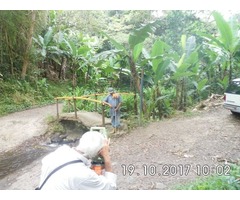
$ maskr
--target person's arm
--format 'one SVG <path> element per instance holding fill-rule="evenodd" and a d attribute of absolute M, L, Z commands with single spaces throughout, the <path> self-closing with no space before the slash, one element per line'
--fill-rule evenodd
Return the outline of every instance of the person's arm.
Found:
<path fill-rule="evenodd" d="M 121 96 L 118 96 L 119 100 L 118 106 L 117 106 L 115 110 L 118 111 L 116 110 L 120 110 L 119 109 L 122 104 L 122 100 Z"/>
<path fill-rule="evenodd" d="M 108 105 L 111 109 L 112 105 L 109 103 L 108 102 L 108 95 L 102 102 L 103 105 Z"/>
<path fill-rule="evenodd" d="M 109 151 L 110 153 L 109 142 L 110 141 L 106 142 L 106 143 L 100 152 L 100 154 L 103 158 L 104 159 L 105 171 L 108 172 L 112 172 L 112 165 L 110 156 Z"/>
<path fill-rule="evenodd" d="M 104 101 L 103 100 L 103 104 L 106 105 L 108 105 L 111 109 L 112 105 L 111 104 Z"/>
<path fill-rule="evenodd" d="M 113 173 L 112 165 L 110 155 L 109 153 L 110 151 L 109 145 L 110 141 L 109 139 L 105 144 L 101 151 L 100 150 L 100 155 L 102 156 L 104 160 L 105 170 L 104 177 L 101 178 L 101 175 L 99 178 L 103 181 L 100 185 L 100 187 L 103 187 L 103 189 L 115 189 L 117 188 L 116 183 L 117 175 Z"/>
<path fill-rule="evenodd" d="M 120 102 L 116 108 L 115 110 L 117 111 L 117 109 L 118 111 L 122 103 Z"/>

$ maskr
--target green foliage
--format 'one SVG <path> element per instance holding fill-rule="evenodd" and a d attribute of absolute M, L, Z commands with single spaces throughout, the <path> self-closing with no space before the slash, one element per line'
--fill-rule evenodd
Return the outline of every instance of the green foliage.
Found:
<path fill-rule="evenodd" d="M 206 11 L 186 10 L 171 10 L 167 11 L 163 11 L 163 15 L 159 21 L 158 22 L 157 31 L 156 29 L 155 34 L 161 38 L 161 40 L 162 40 L 171 46 L 173 50 L 179 54 L 181 53 L 181 46 L 179 46 L 182 34 L 183 35 L 196 35 L 196 33 L 200 30 L 203 32 L 209 33 L 213 33 L 214 27 L 212 24 L 208 23 L 208 21 L 198 16 L 206 16 L 206 19 L 211 15 L 211 11 Z"/>
<path fill-rule="evenodd" d="M 31 18 L 31 11 L 25 10 L 1 10 L 0 15 L 0 22 L 1 20 L 0 29 L 0 67 L 0 71 L 4 76 L 4 81 L 8 78 L 16 78 L 20 77 L 24 58 L 24 54 L 26 50 L 27 43 L 27 39 L 30 31 L 29 31 L 32 19 Z M 46 11 L 36 11 L 36 19 L 37 23 L 35 25 L 34 33 L 37 34 L 41 32 L 45 28 L 46 22 Z M 35 59 L 30 55 L 30 63 L 34 63 Z"/>
<path fill-rule="evenodd" d="M 225 91 L 228 85 L 229 81 L 229 77 L 227 76 L 225 76 L 222 81 L 221 79 L 218 80 L 218 84 L 222 89 L 224 91 Z"/>
<path fill-rule="evenodd" d="M 148 23 L 147 25 L 143 26 L 138 29 L 135 29 L 129 36 L 129 42 L 128 40 L 130 48 L 131 49 L 133 50 L 136 45 L 145 41 L 145 40 L 150 34 L 151 33 L 153 32 L 155 23 Z"/>
<path fill-rule="evenodd" d="M 218 62 L 221 67 L 220 74 L 219 72 L 220 77 L 216 78 L 223 80 L 223 79 L 228 73 L 228 78 L 230 82 L 234 76 L 233 73 L 235 73 L 237 66 L 238 61 L 238 57 L 236 53 L 239 52 L 240 48 L 240 42 L 239 31 L 238 22 L 232 18 L 230 22 L 227 22 L 220 13 L 216 12 L 213 12 L 213 16 L 215 20 L 217 28 L 219 32 L 218 36 L 216 37 L 210 34 L 199 34 L 201 37 L 207 41 L 206 45 L 210 49 L 215 53 L 215 57 L 211 57 L 214 59 L 215 58 L 214 62 Z"/>
<path fill-rule="evenodd" d="M 147 24 L 152 21 L 154 20 L 154 16 L 152 15 L 152 11 L 148 10 L 129 10 L 123 11 L 119 10 L 117 11 L 107 11 L 108 16 L 106 24 L 107 24 L 107 33 L 111 38 L 115 38 L 113 39 L 119 42 L 117 43 L 123 44 L 123 46 L 127 47 L 129 43 L 129 33 L 133 31 L 135 29 L 142 27 L 142 24 Z"/>
<path fill-rule="evenodd" d="M 63 96 L 72 97 L 79 97 L 87 95 L 95 94 L 96 93 L 95 91 L 90 89 L 91 88 L 83 87 L 77 87 L 75 88 L 69 88 L 69 90 L 68 92 L 63 94 Z M 76 102 L 76 106 L 77 110 L 94 111 L 95 111 L 95 103 L 91 101 L 85 100 L 77 100 Z M 73 101 L 65 101 L 64 103 L 64 107 L 63 111 L 66 112 L 73 112 L 74 110 L 74 108 Z M 101 108 L 102 107 L 98 106 L 98 112 L 101 112 Z M 101 100 L 102 97 L 100 96 L 99 95 L 97 100 Z M 92 96 L 88 98 L 90 98 L 94 99 L 96 97 Z"/>
<path fill-rule="evenodd" d="M 133 115 L 134 115 L 134 96 L 132 95 L 122 95 L 123 105 L 122 103 L 121 110 L 122 114 L 122 118 L 126 118 L 126 119 Z"/>
<path fill-rule="evenodd" d="M 65 133 L 66 131 L 63 126 L 56 117 L 50 116 L 49 115 L 46 119 L 48 126 L 48 133 Z"/>
<path fill-rule="evenodd" d="M 156 86 L 149 88 L 144 89 L 145 98 L 146 98 L 147 111 L 146 116 L 147 114 L 147 118 L 154 118 L 158 117 L 158 119 L 162 119 L 164 117 L 169 117 L 172 113 L 173 108 L 171 102 L 173 91 L 169 90 L 170 89 L 167 90 L 163 87 L 157 86 L 159 87 Z M 161 90 L 161 94 L 160 92 Z"/>
<path fill-rule="evenodd" d="M 231 166 L 230 175 L 228 176 L 216 176 L 218 175 L 211 176 L 204 178 L 198 179 L 194 182 L 184 185 L 180 186 L 176 186 L 175 190 L 176 189 L 183 190 L 240 190 L 240 166 L 238 165 L 232 164 Z"/>
<path fill-rule="evenodd" d="M 67 83 L 62 84 L 60 83 L 48 82 L 47 79 L 42 79 L 38 81 L 36 80 L 33 82 L 13 80 L 9 81 L 2 81 L 0 85 L 0 90 L 1 94 L 0 99 L 0 116 L 10 113 L 41 105 L 45 105 L 51 103 L 55 103 L 54 98 L 61 95 L 66 92 L 66 87 L 69 87 Z"/>
<path fill-rule="evenodd" d="M 176 109 L 182 109 L 208 97 L 209 93 L 223 93 L 230 79 L 240 74 L 238 61 L 240 56 L 239 46 L 239 25 L 233 21 L 229 23 L 218 13 L 214 12 L 213 16 L 216 23 L 212 24 L 198 17 L 201 13 L 210 14 L 210 11 L 164 11 L 160 21 L 155 19 L 152 11 L 50 11 L 42 12 L 37 10 L 36 25 L 34 31 L 34 41 L 31 51 L 26 81 L 19 81 L 20 74 L 29 31 L 31 24 L 31 11 L 1 11 L 0 16 L 1 22 L 0 43 L 0 79 L 1 83 L 0 87 L 2 94 L 0 99 L 1 105 L 1 113 L 10 112 L 53 101 L 55 96 L 80 96 L 92 93 L 105 91 L 106 87 L 110 85 L 117 88 L 131 90 L 135 88 L 140 94 L 140 87 L 142 68 L 144 72 L 143 86 L 147 107 L 147 118 L 169 116 Z M 77 104 L 78 109 L 94 110 L 94 103 L 80 100 Z M 124 115 L 129 116 L 129 110 L 133 110 L 133 105 L 130 97 L 124 96 L 126 103 L 123 107 Z M 66 81 L 64 92 L 61 92 L 62 80 Z M 52 73 L 54 77 L 55 83 L 50 83 Z M 68 87 L 71 80 L 72 87 Z"/>
<path fill-rule="evenodd" d="M 225 20 L 221 14 L 217 12 L 213 12 L 213 16 L 216 22 L 216 23 L 221 35 L 222 45 L 224 45 L 225 48 L 230 50 L 233 51 L 234 49 L 232 50 L 233 45 L 234 43 L 232 42 L 235 42 L 233 38 L 233 33 L 229 25 Z M 218 44 L 220 44 L 219 42 Z"/>

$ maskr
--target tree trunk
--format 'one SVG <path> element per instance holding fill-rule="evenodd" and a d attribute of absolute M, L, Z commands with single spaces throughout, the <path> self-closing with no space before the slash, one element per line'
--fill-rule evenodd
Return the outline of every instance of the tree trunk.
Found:
<path fill-rule="evenodd" d="M 83 72 L 84 76 L 85 76 L 85 81 L 84 79 L 85 84 L 87 84 L 89 80 L 90 74 L 89 76 L 90 72 L 90 67 L 88 64 L 87 70 L 88 71 L 84 74 L 84 70 Z"/>
<path fill-rule="evenodd" d="M 138 113 L 137 99 L 136 89 L 135 91 L 134 89 L 134 112 L 136 116 Z"/>
<path fill-rule="evenodd" d="M 23 64 L 22 69 L 21 78 L 24 80 L 26 76 L 27 70 L 29 63 L 29 56 L 32 43 L 32 39 L 34 31 L 35 24 L 36 12 L 37 12 L 36 10 L 32 10 L 31 13 L 31 19 L 29 31 L 27 37 L 27 42 L 25 52 L 23 56 Z"/>
<path fill-rule="evenodd" d="M 156 101 L 156 95 L 157 97 L 156 92 L 156 86 L 154 87 L 153 85 L 152 96 L 152 102 L 155 103 Z M 153 108 L 152 113 L 153 118 L 155 121 L 156 113 L 155 108 Z M 151 113 L 149 113 L 149 119 L 151 117 Z"/>
<path fill-rule="evenodd" d="M 135 62 L 133 60 L 132 56 L 129 56 L 130 67 L 132 78 L 133 76 L 133 82 L 136 89 L 139 94 L 140 94 L 141 91 L 140 86 L 140 81 L 136 67 Z"/>
<path fill-rule="evenodd" d="M 180 97 L 181 95 L 180 100 L 180 110 L 183 110 L 185 113 L 186 109 L 186 88 L 185 84 L 186 86 L 185 79 L 184 77 L 181 81 L 181 92 Z"/>
<path fill-rule="evenodd" d="M 138 75 L 138 74 L 135 63 L 133 60 L 133 57 L 131 56 L 129 56 L 129 60 L 131 73 L 133 79 L 134 87 L 136 88 L 137 92 L 140 96 L 141 93 L 141 90 L 140 79 Z M 143 114 L 146 113 L 146 107 L 144 99 L 144 94 L 142 97 L 142 104 L 143 110 Z"/>
<path fill-rule="evenodd" d="M 163 113 L 162 108 L 163 110 L 162 105 L 162 100 L 158 100 L 157 105 L 156 104 L 158 111 L 158 115 L 159 119 L 161 119 L 163 115 Z M 156 86 L 156 94 L 157 98 L 161 97 L 161 93 L 159 83 L 157 83 Z"/>
<path fill-rule="evenodd" d="M 183 111 L 186 112 L 187 108 L 187 82 L 186 78 L 183 78 Z"/>
<path fill-rule="evenodd" d="M 76 88 L 77 84 L 77 74 L 75 70 L 72 75 L 72 82 L 73 88 Z"/>
<path fill-rule="evenodd" d="M 10 65 L 10 70 L 9 70 L 11 75 L 13 76 L 14 74 L 13 63 L 12 48 L 11 44 L 10 43 L 11 40 L 9 39 L 7 31 L 5 31 L 5 39 L 7 46 L 9 59 L 11 64 Z"/>
<path fill-rule="evenodd" d="M 233 64 L 233 58 L 231 53 L 230 55 L 230 59 L 229 63 L 230 61 L 229 74 L 229 84 L 230 84 L 232 80 L 232 76 Z"/>
<path fill-rule="evenodd" d="M 62 62 L 60 74 L 60 77 L 58 77 L 62 80 L 65 80 L 66 76 L 67 61 L 67 58 L 65 57 L 63 57 Z"/>
<path fill-rule="evenodd" d="M 176 96 L 174 108 L 178 110 L 180 105 L 180 100 L 181 102 L 180 98 L 181 100 L 181 94 L 180 96 L 181 92 L 180 91 L 181 87 L 180 89 L 181 83 L 180 79 L 179 81 L 178 79 L 176 82 Z"/>

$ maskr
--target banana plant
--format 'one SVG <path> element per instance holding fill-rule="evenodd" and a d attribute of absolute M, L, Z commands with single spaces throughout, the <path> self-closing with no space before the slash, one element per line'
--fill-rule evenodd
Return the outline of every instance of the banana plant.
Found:
<path fill-rule="evenodd" d="M 192 81 L 192 82 L 195 87 L 196 92 L 199 98 L 199 102 L 201 100 L 202 94 L 206 89 L 210 87 L 210 85 L 207 85 L 208 79 L 206 78 L 199 81 L 200 82 L 194 81 Z"/>
<path fill-rule="evenodd" d="M 106 36 L 109 40 L 115 47 L 121 55 L 123 57 L 127 58 L 131 72 L 135 87 L 139 93 L 141 92 L 140 83 L 139 71 L 137 66 L 136 64 L 142 52 L 143 48 L 143 43 L 148 36 L 149 36 L 152 31 L 153 33 L 155 23 L 154 22 L 146 25 L 138 29 L 136 29 L 129 35 L 128 42 L 128 47 L 125 47 L 109 36 L 105 33 L 101 33 L 105 36 Z"/>
<path fill-rule="evenodd" d="M 144 75 L 149 75 L 144 79 L 148 79 L 148 81 L 151 85 L 151 88 L 145 89 L 146 95 L 148 98 L 147 102 L 146 100 L 147 106 L 147 117 L 149 118 L 151 114 L 155 119 L 155 115 L 158 114 L 159 119 L 161 118 L 164 113 L 163 109 L 166 107 L 165 104 L 167 102 L 167 98 L 169 98 L 169 95 L 165 95 L 162 91 L 161 84 L 165 78 L 167 69 L 169 69 L 171 64 L 171 55 L 166 55 L 168 50 L 171 48 L 165 43 L 159 39 L 154 42 L 150 54 L 144 49 L 143 51 L 143 55 L 145 59 L 142 61 L 146 62 L 147 61 L 151 68 L 147 71 L 150 71 Z"/>
<path fill-rule="evenodd" d="M 171 60 L 171 55 L 166 56 L 166 51 L 170 49 L 169 45 L 168 45 L 159 39 L 157 40 L 156 40 L 152 47 L 150 57 L 149 57 L 151 60 L 152 69 L 154 73 L 153 78 L 154 76 L 154 84 L 157 85 L 159 80 L 161 80 L 165 74 L 166 69 L 170 66 Z"/>
<path fill-rule="evenodd" d="M 52 46 L 51 42 L 53 41 L 53 31 L 52 27 L 49 27 L 49 28 L 45 35 L 44 36 L 38 35 L 38 37 L 37 38 L 33 38 L 33 39 L 38 46 L 38 50 L 40 54 L 43 58 L 44 60 L 47 56 L 47 54 L 50 50 Z"/>
<path fill-rule="evenodd" d="M 236 59 L 236 53 L 239 52 L 240 48 L 240 31 L 238 27 L 238 24 L 232 17 L 228 23 L 219 12 L 214 11 L 213 14 L 214 19 L 216 23 L 219 33 L 219 35 L 215 36 L 213 36 L 209 34 L 200 34 L 203 38 L 207 40 L 210 46 L 214 47 L 216 48 L 211 48 L 213 51 L 218 50 L 217 54 L 221 53 L 222 57 L 228 64 L 224 66 L 222 62 L 223 69 L 224 67 L 223 71 L 226 72 L 228 71 L 228 78 L 229 82 L 232 80 L 233 76 L 234 63 Z M 224 73 L 222 79 L 226 76 L 225 75 Z"/>
<path fill-rule="evenodd" d="M 67 46 L 65 50 L 68 60 L 70 67 L 71 65 L 72 75 L 72 81 L 73 87 L 76 87 L 77 85 L 77 72 L 80 71 L 82 71 L 84 75 L 85 73 L 87 68 L 86 67 L 88 66 L 90 58 L 88 56 L 90 55 L 88 55 L 91 50 L 91 48 L 83 43 L 81 46 L 77 44 L 77 43 L 70 39 L 65 39 L 64 41 L 66 45 Z"/>
<path fill-rule="evenodd" d="M 197 74 L 198 68 L 198 55 L 197 51 L 198 49 L 196 46 L 196 40 L 194 36 L 187 37 L 186 35 L 182 35 L 181 39 L 182 51 L 183 53 L 180 58 L 178 58 L 177 62 L 175 65 L 174 73 L 172 77 L 170 78 L 175 81 L 176 81 L 176 108 L 185 111 L 187 106 L 187 98 L 188 84 L 189 78 Z"/>
<path fill-rule="evenodd" d="M 44 36 L 38 35 L 38 37 L 32 39 L 35 41 L 35 45 L 37 45 L 37 52 L 40 54 L 42 61 L 43 66 L 45 66 L 45 63 L 48 62 L 50 61 L 48 60 L 52 60 L 58 64 L 61 65 L 61 57 L 63 56 L 64 52 L 65 51 L 61 49 L 61 44 L 63 40 L 64 39 L 59 39 L 63 37 L 61 32 L 55 34 L 53 28 L 49 26 L 48 30 Z"/>

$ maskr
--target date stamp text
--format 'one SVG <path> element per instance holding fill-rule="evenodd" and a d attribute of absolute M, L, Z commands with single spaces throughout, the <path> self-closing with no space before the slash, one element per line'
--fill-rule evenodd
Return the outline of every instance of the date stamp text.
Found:
<path fill-rule="evenodd" d="M 202 165 L 198 164 L 194 165 L 186 164 L 176 164 L 178 165 L 172 164 L 161 164 L 157 165 L 153 164 L 146 165 L 148 164 L 144 164 L 141 166 L 137 166 L 133 164 L 125 165 L 127 164 L 122 164 L 121 167 L 123 176 L 133 176 L 131 175 L 135 174 L 138 176 L 187 176 L 192 172 L 199 176 L 203 176 L 216 175 L 222 176 L 222 175 L 226 176 L 230 175 L 230 169 L 231 171 L 230 165 L 225 164 L 223 165 L 218 165 L 210 166 L 206 164 Z"/>

